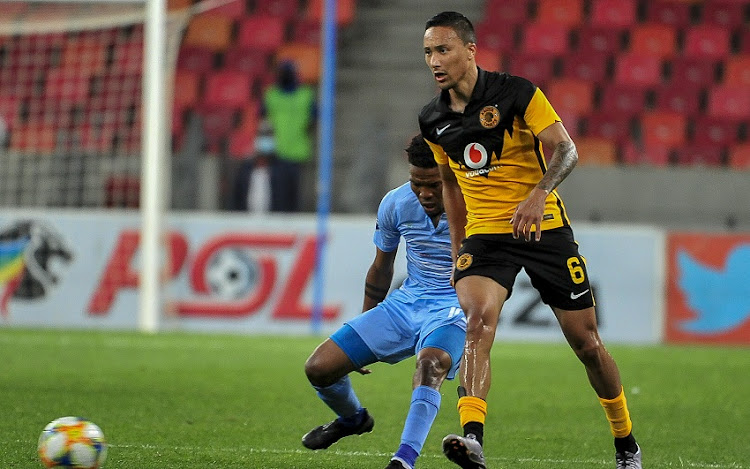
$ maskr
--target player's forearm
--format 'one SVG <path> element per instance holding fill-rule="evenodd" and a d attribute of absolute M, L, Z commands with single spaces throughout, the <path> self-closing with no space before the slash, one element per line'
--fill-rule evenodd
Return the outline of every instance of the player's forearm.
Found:
<path fill-rule="evenodd" d="M 557 144 L 554 150 L 547 170 L 544 176 L 537 185 L 538 188 L 548 193 L 555 189 L 570 173 L 575 166 L 578 160 L 578 154 L 574 142 L 567 140 Z"/>
<path fill-rule="evenodd" d="M 443 189 L 443 201 L 449 225 L 452 251 L 452 258 L 455 260 L 459 248 L 465 236 L 466 215 L 467 217 L 465 202 L 460 187 L 456 184 L 444 184 Z"/>
<path fill-rule="evenodd" d="M 387 296 L 393 276 L 393 269 L 385 270 L 373 264 L 368 271 L 365 282 L 363 312 L 373 308 Z"/>

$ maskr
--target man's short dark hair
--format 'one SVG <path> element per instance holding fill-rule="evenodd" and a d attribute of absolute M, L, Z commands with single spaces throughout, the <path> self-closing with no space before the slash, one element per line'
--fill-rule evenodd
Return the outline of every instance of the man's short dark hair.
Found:
<path fill-rule="evenodd" d="M 438 14 L 429 19 L 426 24 L 425 29 L 426 30 L 432 27 L 441 26 L 452 28 L 457 34 L 464 44 L 471 43 L 476 43 L 476 34 L 470 20 L 460 13 L 452 11 L 446 11 Z"/>
<path fill-rule="evenodd" d="M 437 164 L 435 160 L 431 149 L 423 138 L 421 134 L 417 134 L 412 139 L 408 146 L 405 150 L 407 154 L 409 163 L 414 166 L 421 168 L 433 168 L 437 166 Z"/>

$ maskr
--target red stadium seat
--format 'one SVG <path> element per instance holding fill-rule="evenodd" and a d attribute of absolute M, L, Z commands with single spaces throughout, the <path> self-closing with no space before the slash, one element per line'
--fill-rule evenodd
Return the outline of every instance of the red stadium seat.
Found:
<path fill-rule="evenodd" d="M 731 56 L 726 60 L 725 65 L 724 78 L 723 83 L 729 85 L 746 86 L 750 86 L 750 54 L 738 55 Z"/>
<path fill-rule="evenodd" d="M 570 31 L 567 26 L 559 25 L 535 23 L 528 23 L 525 27 L 522 34 L 521 47 L 526 54 L 536 54 L 541 56 L 560 55 L 568 51 L 569 45 L 569 37 Z"/>
<path fill-rule="evenodd" d="M 724 85 L 720 85 L 710 89 L 708 93 L 708 115 L 714 117 L 720 117 L 731 119 L 745 119 L 750 118 L 750 93 L 746 87 L 742 86 Z"/>
<path fill-rule="evenodd" d="M 665 146 L 653 145 L 646 147 L 629 142 L 624 145 L 622 155 L 623 159 L 623 163 L 630 165 L 641 165 L 659 167 L 667 166 L 670 162 L 671 150 Z"/>
<path fill-rule="evenodd" d="M 658 57 L 652 56 L 647 56 L 631 53 L 627 53 L 621 55 L 616 58 L 615 69 L 615 84 L 628 85 L 636 87 L 650 87 L 655 86 L 661 83 L 662 69 L 662 62 Z"/>
<path fill-rule="evenodd" d="M 686 84 L 682 86 L 676 86 L 673 84 L 662 85 L 655 90 L 655 107 L 657 110 L 677 112 L 689 115 L 697 115 L 700 109 L 702 89 Z"/>
<path fill-rule="evenodd" d="M 669 25 L 657 24 L 651 23 L 638 25 L 632 28 L 630 34 L 630 43 L 629 52 L 637 54 L 656 56 L 662 58 L 668 58 L 673 56 L 676 51 L 676 30 Z"/>
<path fill-rule="evenodd" d="M 205 89 L 202 105 L 208 108 L 226 108 L 233 110 L 244 106 L 250 101 L 252 83 L 249 76 L 244 73 L 236 71 L 220 71 L 206 76 Z"/>
<path fill-rule="evenodd" d="M 76 102 L 85 100 L 88 96 L 90 91 L 90 76 L 78 74 L 74 68 L 52 68 L 47 71 L 47 75 L 45 87 L 45 97 L 49 99 L 65 102 Z"/>
<path fill-rule="evenodd" d="M 479 23 L 475 31 L 477 36 L 477 44 L 479 49 L 489 49 L 501 52 L 508 52 L 516 49 L 516 27 L 512 25 L 498 25 L 497 23 L 486 20 Z"/>
<path fill-rule="evenodd" d="M 124 175 L 113 175 L 108 177 L 105 183 L 105 206 L 110 208 L 114 207 L 125 208 L 138 208 L 140 204 L 140 178 L 136 176 Z"/>
<path fill-rule="evenodd" d="M 509 55 L 506 67 L 507 70 L 514 75 L 520 76 L 529 80 L 538 85 L 544 84 L 552 77 L 553 71 L 553 62 L 548 58 L 538 56 L 534 54 L 516 53 Z"/>
<path fill-rule="evenodd" d="M 178 54 L 177 65 L 177 70 L 183 70 L 204 73 L 214 68 L 215 56 L 213 51 L 209 49 L 193 47 L 181 47 Z"/>
<path fill-rule="evenodd" d="M 477 51 L 475 58 L 477 65 L 484 70 L 493 71 L 502 71 L 502 58 L 499 52 L 491 49 L 479 48 Z"/>
<path fill-rule="evenodd" d="M 750 54 L 750 29 L 741 29 L 739 35 L 740 33 L 739 42 L 739 52 L 745 54 Z"/>
<path fill-rule="evenodd" d="M 485 20 L 499 26 L 504 25 L 516 25 L 525 23 L 529 18 L 529 13 L 531 0 L 516 0 L 512 1 L 504 0 L 488 0 L 485 5 L 484 16 Z"/>
<path fill-rule="evenodd" d="M 578 165 L 589 166 L 610 166 L 616 163 L 617 157 L 617 150 L 614 142 L 606 138 L 590 137 L 578 137 L 575 142 L 576 148 L 579 156 Z"/>
<path fill-rule="evenodd" d="M 254 150 L 254 143 L 258 125 L 259 118 L 258 103 L 251 103 L 243 110 L 239 126 L 229 134 L 228 152 L 231 157 L 241 159 L 253 154 Z"/>
<path fill-rule="evenodd" d="M 215 152 L 222 151 L 225 142 L 235 125 L 236 110 L 224 107 L 212 108 L 214 109 L 204 108 L 200 110 L 201 124 L 204 140 L 204 145 L 207 150 L 211 152 Z"/>
<path fill-rule="evenodd" d="M 262 76 L 271 70 L 270 63 L 270 54 L 261 50 L 244 48 L 231 48 L 226 51 L 224 58 L 224 66 L 226 70 L 237 71 L 248 74 L 251 79 Z"/>
<path fill-rule="evenodd" d="M 286 24 L 284 19 L 279 17 L 264 15 L 252 15 L 239 22 L 236 45 L 245 48 L 252 48 L 267 52 L 272 52 L 279 48 L 285 41 L 286 29 Z"/>
<path fill-rule="evenodd" d="M 690 25 L 691 21 L 691 7 L 690 3 L 685 1 L 663 0 L 651 0 L 646 3 L 646 21 L 670 25 L 679 28 L 684 28 Z"/>
<path fill-rule="evenodd" d="M 641 118 L 641 133 L 645 146 L 662 146 L 673 147 L 682 145 L 686 141 L 687 120 L 685 116 L 678 113 L 662 111 L 651 111 L 643 114 Z"/>
<path fill-rule="evenodd" d="M 604 81 L 608 78 L 608 72 L 610 57 L 609 55 L 599 53 L 591 54 L 583 54 L 572 52 L 563 57 L 563 67 L 562 74 L 566 77 L 589 81 L 595 83 L 600 83 Z"/>
<path fill-rule="evenodd" d="M 320 45 L 322 35 L 320 22 L 302 18 L 294 23 L 292 31 L 292 41 L 310 44 L 313 45 Z"/>
<path fill-rule="evenodd" d="M 568 26 L 576 26 L 581 24 L 584 16 L 582 0 L 539 0 L 537 11 L 537 16 L 536 21 L 545 24 L 556 24 Z"/>
<path fill-rule="evenodd" d="M 591 82 L 573 79 L 557 79 L 549 83 L 545 93 L 555 109 L 572 114 L 580 115 L 585 114 L 591 111 L 593 107 L 593 85 Z"/>
<path fill-rule="evenodd" d="M 586 136 L 608 139 L 619 144 L 627 141 L 631 136 L 631 118 L 620 113 L 606 110 L 589 114 L 586 118 Z"/>
<path fill-rule="evenodd" d="M 223 3 L 216 7 L 209 10 L 211 15 L 222 16 L 234 20 L 239 19 L 246 15 L 246 0 L 229 0 L 225 3 Z"/>
<path fill-rule="evenodd" d="M 577 33 L 577 45 L 576 49 L 579 55 L 598 54 L 613 54 L 617 53 L 621 50 L 623 35 L 622 31 L 613 28 L 582 26 Z"/>
<path fill-rule="evenodd" d="M 590 24 L 603 27 L 624 29 L 629 27 L 636 22 L 636 2 L 633 0 L 594 0 L 591 5 Z"/>
<path fill-rule="evenodd" d="M 646 101 L 646 90 L 642 88 L 633 87 L 625 85 L 615 85 L 613 86 L 603 86 L 602 91 L 600 109 L 604 111 L 620 113 L 628 117 L 632 117 L 640 113 L 644 110 Z"/>
<path fill-rule="evenodd" d="M 716 61 L 695 58 L 683 57 L 677 57 L 670 62 L 670 83 L 677 86 L 682 86 L 686 84 L 692 87 L 703 87 L 709 85 L 715 81 L 716 71 Z"/>
<path fill-rule="evenodd" d="M 675 162 L 680 165 L 689 166 L 719 166 L 723 165 L 722 150 L 715 146 L 703 146 L 690 145 L 678 148 L 674 151 L 675 157 Z"/>
<path fill-rule="evenodd" d="M 711 146 L 726 147 L 738 141 L 740 123 L 734 120 L 729 120 L 712 117 L 701 116 L 694 119 L 691 142 L 701 146 Z"/>
<path fill-rule="evenodd" d="M 177 108 L 182 109 L 189 107 L 193 107 L 198 103 L 199 93 L 200 77 L 198 73 L 189 71 L 180 70 L 175 73 L 174 92 L 174 104 Z"/>
<path fill-rule="evenodd" d="M 709 24 L 729 29 L 733 29 L 742 26 L 746 22 L 745 9 L 748 2 L 712 0 L 703 3 L 703 9 L 701 17 L 703 24 Z"/>
<path fill-rule="evenodd" d="M 742 144 L 737 144 L 730 147 L 728 157 L 728 164 L 731 168 L 739 170 L 750 170 L 750 143 L 740 143 Z"/>
<path fill-rule="evenodd" d="M 698 58 L 720 60 L 726 58 L 730 51 L 730 32 L 721 26 L 701 25 L 687 29 L 685 33 L 684 48 L 683 53 L 685 56 Z"/>
<path fill-rule="evenodd" d="M 289 20 L 297 16 L 299 12 L 299 0 L 256 0 L 254 12 L 256 14 L 274 16 L 280 17 Z"/>
<path fill-rule="evenodd" d="M 336 24 L 339 26 L 346 26 L 352 23 L 354 19 L 356 7 L 356 0 L 337 0 L 336 17 Z M 321 22 L 323 13 L 324 0 L 307 0 L 306 18 L 307 18 Z"/>

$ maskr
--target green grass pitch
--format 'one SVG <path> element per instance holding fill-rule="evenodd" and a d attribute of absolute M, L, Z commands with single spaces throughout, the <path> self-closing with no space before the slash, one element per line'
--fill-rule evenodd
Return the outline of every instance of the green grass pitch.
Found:
<path fill-rule="evenodd" d="M 398 444 L 410 396 L 413 359 L 394 366 L 375 364 L 369 376 L 352 375 L 356 390 L 377 421 L 373 433 L 345 439 L 325 451 L 312 452 L 301 447 L 300 438 L 309 429 L 333 418 L 306 382 L 302 365 L 321 337 L 277 337 L 168 333 L 153 335 L 117 332 L 0 329 L 0 468 L 39 468 L 35 444 L 44 425 L 56 417 L 79 414 L 102 426 L 110 446 L 106 468 L 148 469 L 225 468 L 384 468 Z M 645 468 L 750 468 L 750 348 L 654 346 L 650 347 L 610 346 L 624 379 L 636 435 L 643 448 Z M 490 395 L 485 450 L 490 468 L 613 469 L 614 465 L 612 442 L 603 412 L 587 382 L 583 369 L 565 344 L 522 344 L 497 341 L 493 350 L 493 381 Z M 459 431 L 455 381 L 443 386 L 443 405 L 416 466 L 420 468 L 453 468 L 440 452 L 440 440 L 445 434 Z"/>

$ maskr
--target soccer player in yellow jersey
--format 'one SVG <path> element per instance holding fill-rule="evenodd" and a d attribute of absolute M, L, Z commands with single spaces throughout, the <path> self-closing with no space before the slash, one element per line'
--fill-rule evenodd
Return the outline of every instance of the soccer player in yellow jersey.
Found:
<path fill-rule="evenodd" d="M 524 78 L 481 70 L 476 65 L 477 40 L 471 22 L 459 12 L 443 12 L 427 21 L 423 40 L 425 60 L 441 92 L 420 111 L 419 120 L 422 135 L 431 147 L 443 180 L 443 198 L 451 230 L 452 252 L 455 260 L 454 285 L 468 322 L 464 354 L 461 362 L 458 412 L 465 436 L 449 435 L 442 441 L 446 457 L 463 468 L 486 468 L 482 445 L 491 372 L 490 354 L 503 304 L 510 296 L 516 275 L 523 267 L 544 302 L 551 307 L 570 346 L 585 367 L 587 376 L 603 407 L 614 437 L 617 469 L 642 469 L 641 452 L 631 432 L 632 425 L 618 369 L 598 334 L 594 302 L 583 256 L 579 253 L 562 200 L 555 189 L 573 169 L 578 159 L 576 148 L 561 121 L 541 90 Z M 542 151 L 543 145 L 553 152 L 548 166 Z"/>

